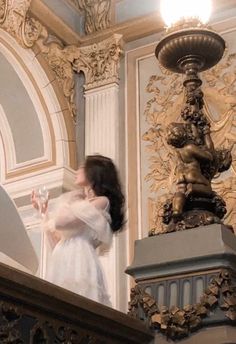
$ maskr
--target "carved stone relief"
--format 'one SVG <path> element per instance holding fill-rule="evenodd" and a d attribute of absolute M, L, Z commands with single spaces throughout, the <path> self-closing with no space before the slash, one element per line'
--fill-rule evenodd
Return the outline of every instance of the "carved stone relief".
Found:
<path fill-rule="evenodd" d="M 64 47 L 57 41 L 54 41 L 47 44 L 41 44 L 41 49 L 52 70 L 54 71 L 59 83 L 62 87 L 63 93 L 67 100 L 72 117 L 75 121 L 76 115 L 76 109 L 74 97 L 75 97 L 75 87 L 74 78 L 73 63 L 79 58 L 80 54 L 79 48 L 73 45 Z"/>
<path fill-rule="evenodd" d="M 119 73 L 119 65 L 120 58 L 122 54 L 122 36 L 118 34 L 114 34 L 113 36 L 107 39 L 89 46 L 81 47 L 80 50 L 80 58 L 74 61 L 73 65 L 73 69 L 77 71 L 77 72 L 82 71 L 84 72 L 86 81 L 85 89 L 90 89 L 96 87 L 102 86 L 114 82 L 118 82 L 119 78 L 118 71 Z"/>
<path fill-rule="evenodd" d="M 22 0 L 16 1 L 4 0 L 0 0 L 0 26 L 4 29 L 10 34 L 24 47 L 28 48 L 32 47 L 37 40 L 40 36 L 45 30 L 41 24 L 35 18 L 29 17 L 28 12 L 31 2 L 31 0 Z"/>
<path fill-rule="evenodd" d="M 79 9 L 85 12 L 85 25 L 84 29 L 86 34 L 90 34 L 95 32 L 98 31 L 103 30 L 109 27 L 111 23 L 111 0 L 77 0 L 78 5 Z M 75 2 L 77 1 L 72 1 Z"/>
<path fill-rule="evenodd" d="M 151 75 L 145 91 L 150 94 L 150 99 L 146 104 L 144 115 L 149 128 L 143 135 L 142 138 L 147 144 L 146 146 L 150 161 L 149 172 L 144 180 L 150 184 L 150 192 L 156 193 L 156 198 L 149 198 L 149 229 L 152 234 L 160 233 L 164 231 L 164 226 L 162 223 L 162 206 L 168 195 L 174 192 L 173 185 L 175 181 L 176 157 L 173 149 L 167 145 L 164 133 L 166 127 L 169 123 L 177 121 L 180 113 L 181 105 L 183 101 L 182 76 L 170 73 L 161 69 L 160 75 Z M 235 161 L 236 155 L 236 151 L 235 147 L 236 139 L 235 129 L 236 125 L 235 111 L 236 107 L 236 54 L 229 54 L 215 68 L 203 73 L 204 84 L 203 91 L 205 95 L 205 112 L 212 128 L 212 137 L 215 143 L 216 148 L 232 148 L 233 161 L 231 169 L 224 179 L 215 178 L 212 184 L 215 191 L 225 199 L 228 211 L 224 221 L 236 228 L 236 212 L 234 207 L 236 192 L 236 166 Z"/>

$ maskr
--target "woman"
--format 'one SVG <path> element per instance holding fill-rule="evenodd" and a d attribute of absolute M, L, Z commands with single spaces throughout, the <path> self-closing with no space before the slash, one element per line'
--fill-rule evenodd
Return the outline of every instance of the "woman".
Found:
<path fill-rule="evenodd" d="M 52 214 L 48 214 L 46 204 L 45 209 L 45 219 L 43 224 L 46 235 L 46 244 L 49 255 L 45 277 L 48 281 L 103 304 L 110 305 L 109 298 L 107 294 L 103 272 L 95 249 L 102 244 L 110 245 L 112 237 L 112 232 L 116 232 L 122 227 L 124 219 L 124 214 L 123 210 L 124 202 L 124 197 L 122 193 L 117 171 L 111 159 L 100 155 L 91 155 L 86 158 L 84 166 L 80 167 L 77 173 L 75 183 L 84 190 L 84 197 L 81 197 L 81 190 L 70 192 L 65 194 L 60 197 Z M 33 206 L 38 209 L 37 203 L 33 192 L 32 197 Z"/>

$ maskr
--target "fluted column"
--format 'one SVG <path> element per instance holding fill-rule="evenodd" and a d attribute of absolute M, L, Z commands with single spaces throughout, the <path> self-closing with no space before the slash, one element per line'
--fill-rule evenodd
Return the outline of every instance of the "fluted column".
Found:
<path fill-rule="evenodd" d="M 118 132 L 119 128 L 118 107 L 118 85 L 115 83 L 93 89 L 85 92 L 85 106 L 86 110 L 85 121 L 85 150 L 86 154 L 96 153 L 100 153 L 110 157 L 118 163 Z"/>
<path fill-rule="evenodd" d="M 97 153 L 107 156 L 113 159 L 119 169 L 119 112 L 118 103 L 119 81 L 118 77 L 119 63 L 121 52 L 121 35 L 116 34 L 111 37 L 101 42 L 80 49 L 80 63 L 78 68 L 84 72 L 86 81 L 85 86 L 85 154 L 87 155 Z M 119 287 L 120 274 L 124 272 L 119 271 L 118 254 L 118 247 L 119 237 L 114 236 L 112 248 L 100 257 L 107 277 L 108 287 L 113 307 L 119 308 L 119 296 L 121 295 Z"/>

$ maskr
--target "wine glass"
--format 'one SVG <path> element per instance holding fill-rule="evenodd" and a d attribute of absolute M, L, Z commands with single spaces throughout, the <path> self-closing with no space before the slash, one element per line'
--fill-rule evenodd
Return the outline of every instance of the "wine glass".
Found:
<path fill-rule="evenodd" d="M 38 205 L 41 216 L 42 217 L 46 214 L 44 213 L 45 207 L 46 203 L 47 204 L 49 196 L 49 192 L 45 185 L 41 187 L 37 189 L 36 189 L 34 193 L 36 201 Z"/>

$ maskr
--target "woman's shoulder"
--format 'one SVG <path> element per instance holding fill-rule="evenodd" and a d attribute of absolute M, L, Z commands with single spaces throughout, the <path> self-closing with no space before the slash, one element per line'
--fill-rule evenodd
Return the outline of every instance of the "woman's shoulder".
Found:
<path fill-rule="evenodd" d="M 89 200 L 94 206 L 100 210 L 108 210 L 109 208 L 110 202 L 109 204 L 109 199 L 105 196 L 98 196 L 96 197 L 95 197 Z"/>

